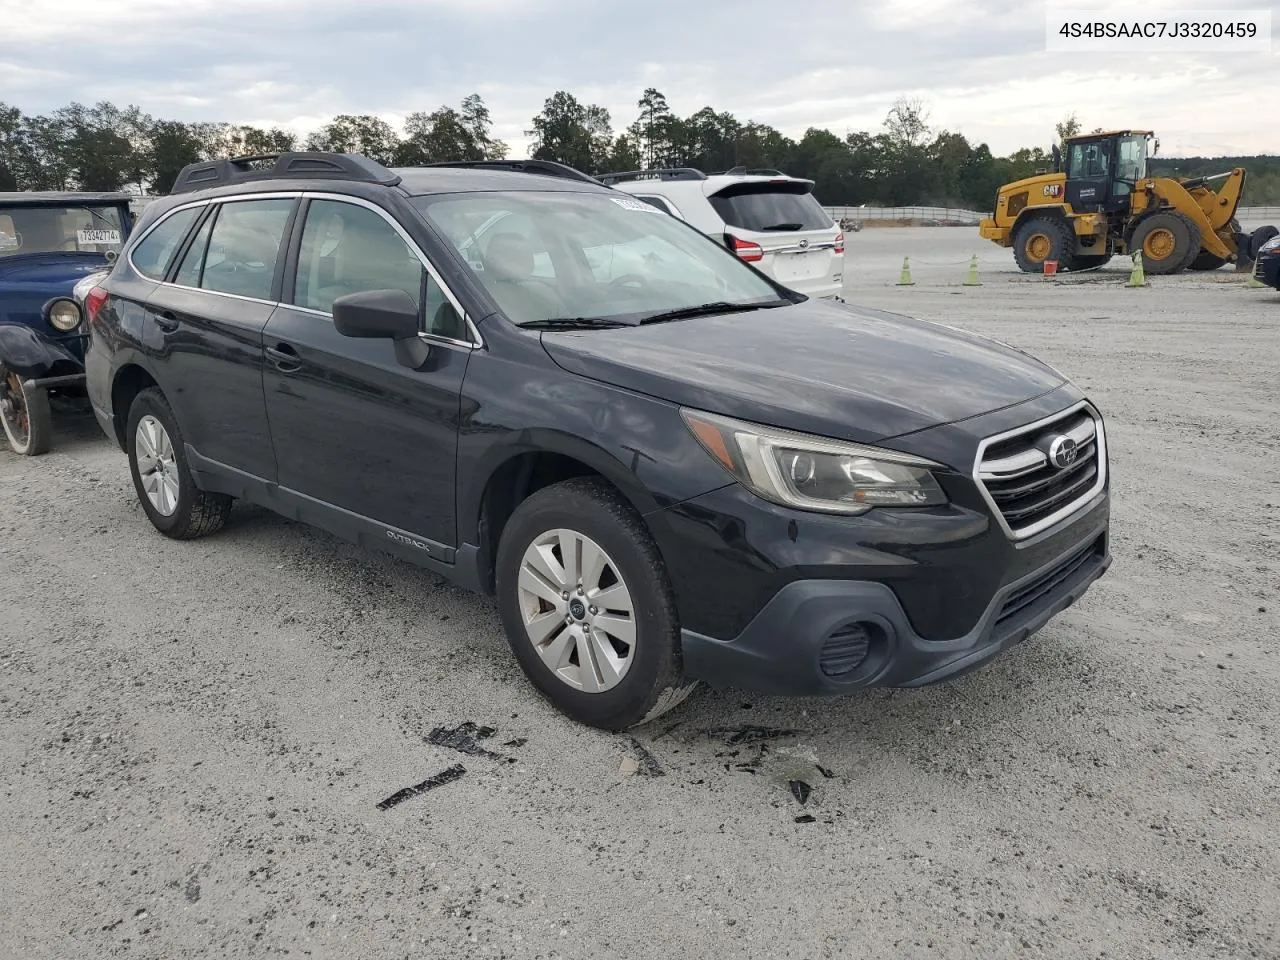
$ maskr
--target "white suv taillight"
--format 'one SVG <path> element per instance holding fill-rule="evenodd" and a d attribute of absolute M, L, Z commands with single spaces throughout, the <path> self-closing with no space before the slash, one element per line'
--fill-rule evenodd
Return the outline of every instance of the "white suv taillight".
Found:
<path fill-rule="evenodd" d="M 834 253 L 838 255 L 843 255 L 845 250 L 844 245 L 845 241 L 843 231 L 836 236 L 834 244 Z"/>
<path fill-rule="evenodd" d="M 760 245 L 753 242 L 743 240 L 730 234 L 725 234 L 727 245 L 743 260 L 749 262 L 756 262 L 763 260 L 763 251 Z"/>

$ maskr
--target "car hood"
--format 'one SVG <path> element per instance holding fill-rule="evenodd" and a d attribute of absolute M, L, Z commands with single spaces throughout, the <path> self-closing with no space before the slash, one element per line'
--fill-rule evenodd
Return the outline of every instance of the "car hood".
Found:
<path fill-rule="evenodd" d="M 86 275 L 106 268 L 107 262 L 103 256 L 81 253 L 50 253 L 13 256 L 0 258 L 0 285 L 20 285 L 25 289 L 38 286 L 51 288 L 51 297 L 65 290 L 68 294 L 75 283 Z"/>
<path fill-rule="evenodd" d="M 994 411 L 1050 392 L 1066 382 L 1056 371 L 1013 347 L 934 323 L 827 301 L 809 300 L 790 306 L 626 328 L 543 333 L 544 348 L 558 365 L 576 374 L 683 405 L 788 429 L 869 443 Z"/>
<path fill-rule="evenodd" d="M 51 298 L 62 296 L 71 297 L 77 282 L 90 274 L 107 269 L 106 258 L 93 255 L 52 253 L 0 258 L 0 323 L 15 323 L 47 330 L 42 315 L 42 306 Z"/>

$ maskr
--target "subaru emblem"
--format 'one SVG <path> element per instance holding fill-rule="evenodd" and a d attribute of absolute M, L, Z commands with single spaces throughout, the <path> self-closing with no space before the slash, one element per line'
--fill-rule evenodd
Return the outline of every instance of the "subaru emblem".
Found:
<path fill-rule="evenodd" d="M 1064 469 L 1070 466 L 1077 460 L 1078 448 L 1076 441 L 1069 436 L 1059 435 L 1053 439 L 1049 447 L 1048 456 L 1051 463 L 1059 469 Z"/>

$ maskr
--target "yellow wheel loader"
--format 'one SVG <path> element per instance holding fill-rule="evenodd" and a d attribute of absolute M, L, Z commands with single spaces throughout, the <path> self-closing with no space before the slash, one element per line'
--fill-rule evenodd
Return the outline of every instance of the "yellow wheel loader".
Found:
<path fill-rule="evenodd" d="M 1241 167 L 1217 176 L 1182 179 L 1147 176 L 1148 145 L 1153 132 L 1126 130 L 1075 136 L 1064 141 L 1065 159 L 1057 146 L 1053 147 L 1054 170 L 1000 187 L 993 215 L 980 221 L 980 236 L 1012 249 L 1022 271 L 1041 273 L 1046 261 L 1056 261 L 1059 271 L 1076 271 L 1102 265 L 1114 255 L 1142 251 L 1145 272 L 1156 275 L 1217 268 L 1229 262 L 1244 265 L 1254 260 L 1263 235 L 1274 235 L 1274 228 L 1264 228 L 1244 235 L 1235 217 L 1244 189 L 1245 172 Z M 1216 190 L 1209 184 L 1223 180 Z"/>

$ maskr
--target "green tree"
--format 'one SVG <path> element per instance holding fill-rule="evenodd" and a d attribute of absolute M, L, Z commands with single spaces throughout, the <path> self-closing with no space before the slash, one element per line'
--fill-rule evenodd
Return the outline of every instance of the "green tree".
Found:
<path fill-rule="evenodd" d="M 361 154 L 379 163 L 388 164 L 394 163 L 399 139 L 394 129 L 385 121 L 375 116 L 341 114 L 312 134 L 307 141 L 307 148 L 311 150 Z"/>
<path fill-rule="evenodd" d="M 554 160 L 586 172 L 601 172 L 609 167 L 614 144 L 609 115 L 605 108 L 595 105 L 584 105 L 566 91 L 558 91 L 544 102 L 543 110 L 532 120 L 532 130 L 525 133 L 533 139 L 532 158 Z"/>
<path fill-rule="evenodd" d="M 410 114 L 406 119 L 403 136 L 396 151 L 396 163 L 409 166 L 454 160 L 473 160 L 500 159 L 506 155 L 507 145 L 491 136 L 491 120 L 489 111 L 480 97 L 474 94 L 462 100 L 461 111 L 442 106 L 431 113 L 417 112 Z"/>
<path fill-rule="evenodd" d="M 151 180 L 151 189 L 154 193 L 163 194 L 168 193 L 181 170 L 189 164 L 205 159 L 204 142 L 192 126 L 178 121 L 162 120 L 155 123 L 152 128 L 150 149 L 151 165 L 149 172 Z"/>

